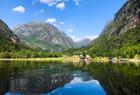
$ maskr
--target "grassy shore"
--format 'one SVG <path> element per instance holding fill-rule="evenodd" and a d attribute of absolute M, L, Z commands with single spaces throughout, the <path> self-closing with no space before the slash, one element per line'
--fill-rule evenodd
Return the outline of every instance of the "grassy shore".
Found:
<path fill-rule="evenodd" d="M 80 57 L 76 56 L 62 56 L 64 57 L 60 57 L 54 58 L 56 57 L 50 58 L 0 58 L 0 61 L 56 61 L 71 62 L 79 62 L 80 61 Z M 95 62 L 109 62 L 109 61 L 108 57 L 97 57 L 95 58 L 90 58 L 90 61 Z M 122 60 L 125 60 L 125 62 L 129 62 L 140 63 L 140 59 L 136 58 L 131 59 L 125 58 L 121 59 Z M 120 60 L 120 59 L 114 58 L 113 61 L 116 62 L 120 62 Z"/>
<path fill-rule="evenodd" d="M 76 60 L 74 57 L 70 56 L 64 56 L 62 57 L 56 57 L 48 58 L 50 57 L 46 58 L 0 58 L 0 61 L 63 61 L 66 62 L 64 61 L 69 62 L 78 61 L 81 59 L 77 57 Z"/>
<path fill-rule="evenodd" d="M 120 58 L 122 59 L 112 58 L 114 59 L 111 61 L 117 62 L 127 62 L 140 63 L 140 59 L 136 58 L 131 58 L 133 59 L 127 58 Z M 109 62 L 109 59 L 106 57 L 95 57 L 97 58 L 92 58 L 92 61 L 101 62 Z"/>
<path fill-rule="evenodd" d="M 10 59 L 6 58 L 0 58 L 1 61 L 63 61 L 65 59 L 63 57 L 59 57 L 57 58 L 8 58 Z"/>

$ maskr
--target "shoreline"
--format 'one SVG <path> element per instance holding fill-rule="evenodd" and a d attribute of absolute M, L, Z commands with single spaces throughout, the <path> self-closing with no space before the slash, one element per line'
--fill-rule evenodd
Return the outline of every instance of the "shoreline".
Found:
<path fill-rule="evenodd" d="M 62 61 L 63 59 L 63 57 L 60 57 L 56 58 L 0 58 L 0 61 Z"/>
<path fill-rule="evenodd" d="M 0 61 L 62 61 L 66 62 L 64 61 L 68 62 L 73 61 L 71 62 L 75 61 L 79 61 L 80 59 L 81 58 L 76 58 L 76 59 L 73 57 L 60 57 L 56 58 L 55 57 L 51 58 L 0 58 Z M 108 58 L 106 57 L 99 57 L 101 58 L 98 57 L 96 58 L 90 58 L 90 61 L 93 62 L 109 62 Z M 124 58 L 123 60 L 126 60 L 123 62 L 131 62 L 136 63 L 134 62 L 139 63 L 140 63 L 140 59 L 133 58 L 133 59 Z M 114 59 L 116 60 L 111 60 L 114 62 L 120 62 L 120 59 Z"/>

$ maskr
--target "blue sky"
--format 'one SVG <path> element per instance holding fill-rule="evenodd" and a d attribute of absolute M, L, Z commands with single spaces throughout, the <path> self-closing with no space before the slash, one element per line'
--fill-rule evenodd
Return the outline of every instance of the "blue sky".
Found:
<path fill-rule="evenodd" d="M 104 27 L 106 24 L 107 23 L 113 19 L 114 15 L 121 7 L 126 1 L 127 0 L 0 0 L 0 19 L 1 19 L 5 22 L 12 28 L 16 25 L 19 24 L 27 23 L 31 21 L 45 21 L 52 24 L 56 26 L 70 36 L 76 41 L 80 40 L 80 39 L 88 37 L 89 38 L 93 39 L 93 38 L 98 36 L 102 31 Z"/>

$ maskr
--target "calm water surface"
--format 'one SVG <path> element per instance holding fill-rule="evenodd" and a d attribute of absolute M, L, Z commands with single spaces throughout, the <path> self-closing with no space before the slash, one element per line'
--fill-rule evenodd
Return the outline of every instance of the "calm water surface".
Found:
<path fill-rule="evenodd" d="M 140 95 L 140 65 L 138 64 L 135 65 L 131 63 L 127 64 L 128 63 L 122 64 L 112 64 L 96 63 L 92 63 L 87 66 L 86 66 L 82 63 L 72 63 L 50 62 L 24 62 L 26 61 L 20 62 L 16 62 L 2 61 L 4 62 L 0 62 L 0 95 Z"/>
<path fill-rule="evenodd" d="M 100 84 L 98 80 L 93 79 L 91 75 L 86 71 L 78 69 L 79 68 L 74 68 L 72 64 L 64 64 L 60 62 L 56 63 L 58 62 L 1 62 L 0 65 L 0 88 L 1 94 L 8 95 L 105 95 L 105 91 L 104 90 Z"/>

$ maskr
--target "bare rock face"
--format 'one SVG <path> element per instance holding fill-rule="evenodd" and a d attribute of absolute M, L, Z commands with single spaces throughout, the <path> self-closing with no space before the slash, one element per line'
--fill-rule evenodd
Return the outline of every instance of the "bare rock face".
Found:
<path fill-rule="evenodd" d="M 51 50 L 60 51 L 64 49 L 72 48 L 74 45 L 74 43 L 72 39 L 63 32 L 59 30 L 54 26 L 45 22 L 32 22 L 25 24 L 16 26 L 13 30 L 17 35 L 20 39 L 28 45 L 33 47 L 37 47 L 41 48 L 45 50 Z"/>
<path fill-rule="evenodd" d="M 109 36 L 116 34 L 118 35 L 122 33 L 126 32 L 131 29 L 136 28 L 137 24 L 138 25 L 140 21 L 140 0 L 128 0 L 124 5 L 115 15 L 115 17 L 113 21 L 112 21 L 106 26 L 104 31 L 102 32 L 105 33 L 109 33 Z"/>
<path fill-rule="evenodd" d="M 13 33 L 8 26 L 1 20 L 0 21 L 0 39 L 3 40 L 1 39 L 6 40 L 13 42 L 14 43 L 18 43 L 19 41 L 19 40 L 15 34 L 14 35 L 14 31 Z M 6 44 L 6 43 L 5 42 L 5 44 Z"/>

